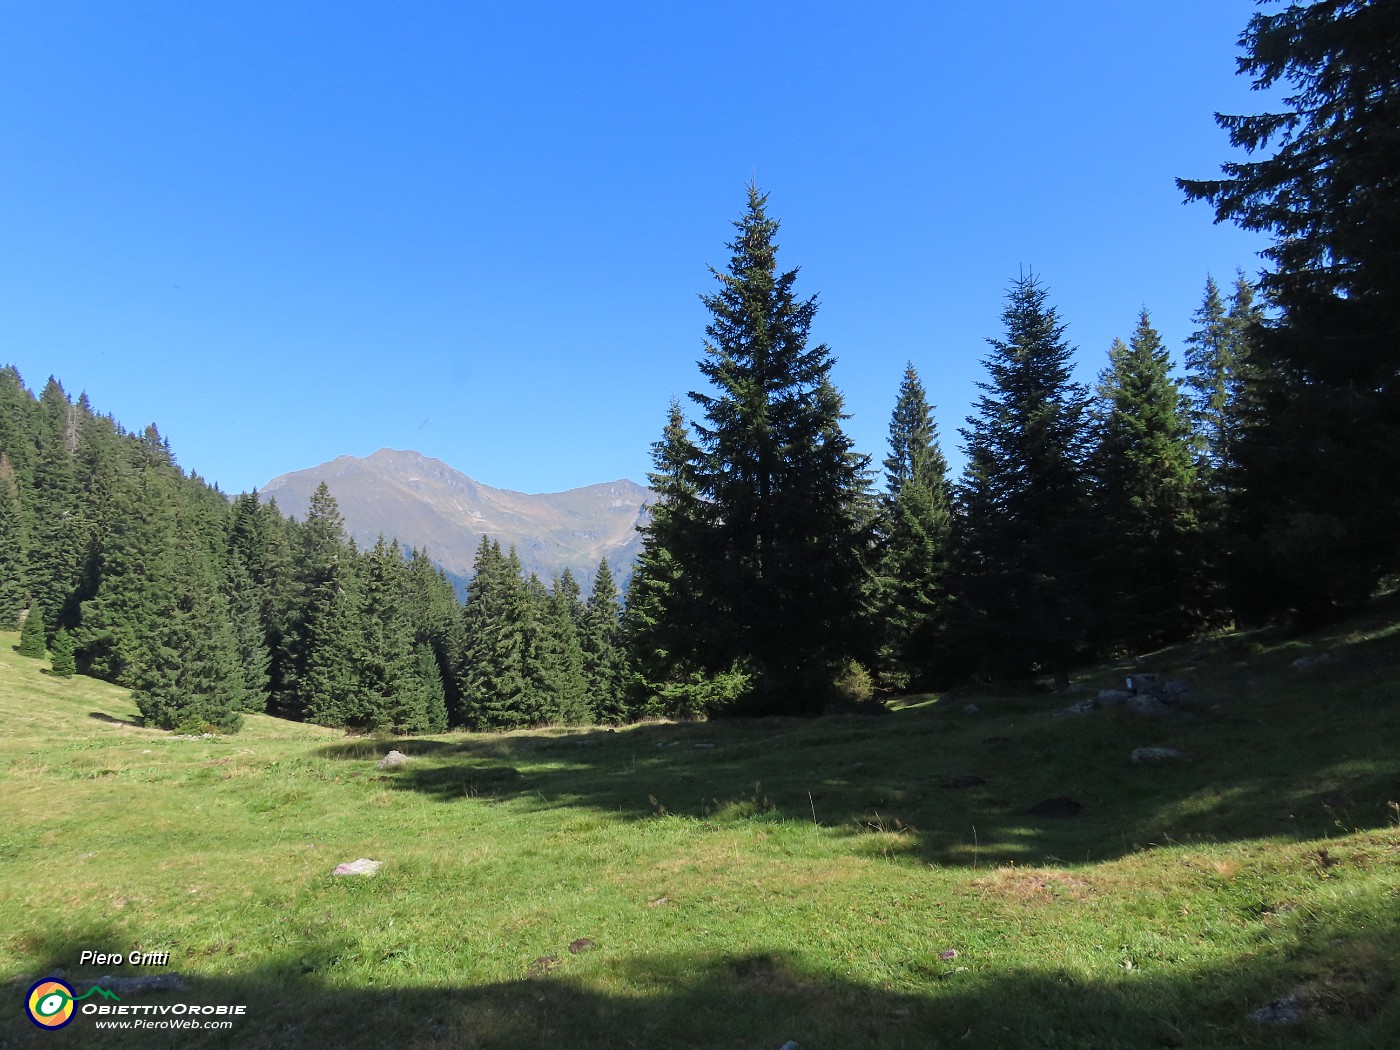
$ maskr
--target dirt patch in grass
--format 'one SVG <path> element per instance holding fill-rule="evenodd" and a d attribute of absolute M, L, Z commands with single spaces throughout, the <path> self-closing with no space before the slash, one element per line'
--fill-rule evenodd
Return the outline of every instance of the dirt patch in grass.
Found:
<path fill-rule="evenodd" d="M 998 867 L 988 875 L 972 880 L 971 884 L 981 892 L 1020 903 L 1048 903 L 1064 899 L 1085 900 L 1094 893 L 1094 887 L 1089 881 L 1066 871 L 1013 867 Z"/>

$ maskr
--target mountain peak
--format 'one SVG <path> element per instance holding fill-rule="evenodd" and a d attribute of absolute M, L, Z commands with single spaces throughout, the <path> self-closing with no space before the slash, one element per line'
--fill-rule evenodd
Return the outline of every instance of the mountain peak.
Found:
<path fill-rule="evenodd" d="M 406 548 L 424 547 L 431 558 L 455 576 L 469 576 L 480 537 L 487 534 L 505 546 L 515 546 L 525 569 L 548 579 L 566 567 L 582 578 L 590 578 L 600 559 L 607 557 L 614 571 L 625 578 L 641 546 L 636 527 L 644 518 L 644 506 L 651 494 L 645 487 L 624 478 L 554 493 L 531 495 L 484 485 L 442 461 L 412 450 L 382 448 L 365 457 L 341 456 L 320 465 L 273 478 L 259 491 L 265 498 L 275 498 L 284 512 L 301 518 L 317 485 L 324 481 L 337 501 L 348 531 L 361 546 L 372 544 L 379 535 L 396 539 Z"/>

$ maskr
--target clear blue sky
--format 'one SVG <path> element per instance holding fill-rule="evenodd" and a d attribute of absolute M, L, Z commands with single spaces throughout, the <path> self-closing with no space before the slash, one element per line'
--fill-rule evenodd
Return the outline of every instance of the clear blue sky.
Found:
<path fill-rule="evenodd" d="M 813 336 L 831 346 L 855 441 L 878 462 L 905 360 L 922 372 L 952 460 L 1009 281 L 1025 266 L 1044 278 L 1090 380 L 1145 304 L 1178 358 L 1208 270 L 1226 284 L 1238 266 L 1257 273 L 1262 239 L 1212 222 L 1208 207 L 1183 204 L 1172 176 L 1210 177 L 1230 154 L 1211 113 L 1258 111 L 1262 102 L 1235 73 L 1236 38 L 1255 8 L 1251 0 L 1001 0 L 997 2 L 525 2 L 298 0 L 3 0 L 0 76 L 0 362 L 14 363 L 36 391 L 50 373 L 133 430 L 155 420 L 183 464 L 234 493 L 341 454 L 365 455 L 382 446 L 419 449 L 495 486 L 546 492 L 625 476 L 642 480 L 670 398 L 696 388 L 706 314 L 701 304 L 754 174 L 782 225 L 780 263 L 801 268 L 798 292 L 821 295 Z"/>

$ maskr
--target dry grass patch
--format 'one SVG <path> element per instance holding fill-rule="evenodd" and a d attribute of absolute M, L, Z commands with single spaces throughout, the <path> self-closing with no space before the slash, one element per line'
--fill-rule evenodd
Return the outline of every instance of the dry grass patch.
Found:
<path fill-rule="evenodd" d="M 1066 900 L 1083 900 L 1093 895 L 1096 889 L 1090 881 L 1066 871 L 1053 869 L 1021 868 L 1013 866 L 999 866 L 988 875 L 971 880 L 971 885 L 985 893 L 1020 904 L 1042 904 Z"/>

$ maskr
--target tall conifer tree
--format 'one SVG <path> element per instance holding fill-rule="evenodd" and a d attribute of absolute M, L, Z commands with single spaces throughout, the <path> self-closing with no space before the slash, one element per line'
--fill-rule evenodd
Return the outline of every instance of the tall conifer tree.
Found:
<path fill-rule="evenodd" d="M 300 596 L 300 615 L 294 629 L 292 678 L 280 714 L 329 725 L 345 725 L 361 711 L 355 663 L 362 642 L 357 578 L 352 547 L 348 544 L 338 505 L 323 481 L 311 496 L 306 519 L 300 529 L 301 545 L 298 579 Z"/>
<path fill-rule="evenodd" d="M 27 530 L 26 517 L 13 467 L 7 454 L 0 451 L 0 628 L 9 630 L 15 626 L 28 601 Z"/>
<path fill-rule="evenodd" d="M 778 223 L 766 214 L 766 197 L 750 184 L 746 212 L 738 222 L 726 271 L 712 270 L 720 289 L 701 298 L 712 316 L 700 369 L 714 392 L 690 394 L 703 415 L 696 427 L 697 543 L 683 554 L 682 571 L 693 575 L 710 631 L 699 657 L 710 672 L 724 672 L 737 662 L 752 670 L 751 710 L 811 714 L 822 709 L 836 672 L 852 656 L 865 654 L 861 629 L 867 487 L 865 463 L 842 430 L 842 399 L 829 379 L 834 360 L 826 345 L 807 346 L 817 298 L 798 299 L 794 291 L 797 270 L 779 272 L 776 255 Z"/>
<path fill-rule="evenodd" d="M 580 638 L 585 664 L 585 673 L 591 704 L 599 721 L 616 723 L 625 720 L 628 713 L 625 693 L 626 681 L 626 667 L 621 638 L 621 612 L 617 588 L 608 562 L 605 557 L 599 563 L 583 616 Z"/>
<path fill-rule="evenodd" d="M 1212 480 L 1222 469 L 1227 456 L 1228 410 L 1231 377 L 1235 373 L 1234 349 L 1227 310 L 1219 288 L 1213 277 L 1208 274 L 1202 304 L 1193 317 L 1197 327 L 1186 339 L 1187 348 L 1185 357 L 1186 383 L 1190 398 L 1190 416 L 1194 432 L 1193 443 L 1204 471 Z"/>
<path fill-rule="evenodd" d="M 535 664 L 534 673 L 544 719 L 563 724 L 580 724 L 594 721 L 594 715 L 586 673 L 586 661 L 580 638 L 580 626 L 583 610 L 580 600 L 580 589 L 570 570 L 566 569 L 555 579 L 550 594 L 537 596 L 537 634 L 532 650 Z"/>
<path fill-rule="evenodd" d="M 1088 391 L 1072 380 L 1073 349 L 1064 339 L 1065 326 L 1049 303 L 1047 290 L 1033 275 L 1023 274 L 1010 286 L 1004 311 L 1005 339 L 988 339 L 993 351 L 984 361 L 989 375 L 963 434 L 968 461 L 959 493 L 964 526 L 958 553 L 958 641 L 965 657 L 985 673 L 1007 678 L 1047 672 L 1064 684 L 1070 664 L 1086 643 L 1088 614 L 1084 532 L 1086 507 L 1083 465 L 1086 452 Z"/>
<path fill-rule="evenodd" d="M 499 544 L 484 535 L 478 548 L 463 613 L 464 635 L 460 690 L 466 723 L 473 728 L 515 728 L 530 725 L 541 717 L 533 675 L 531 648 L 535 626 L 535 611 L 513 547 L 508 557 L 502 554 Z"/>
<path fill-rule="evenodd" d="M 1400 327 L 1400 194 L 1396 192 L 1396 134 L 1400 121 L 1400 78 L 1395 74 L 1400 25 L 1393 0 L 1313 0 L 1254 14 L 1241 37 L 1240 69 L 1258 90 L 1287 89 L 1280 105 L 1255 115 L 1217 115 L 1217 121 L 1250 159 L 1225 163 L 1220 179 L 1177 181 L 1189 199 L 1209 201 L 1218 220 L 1274 234 L 1261 287 L 1277 316 L 1254 329 L 1252 366 L 1257 370 L 1259 415 L 1238 446 L 1230 510 L 1236 552 L 1235 604 L 1253 613 L 1293 612 L 1312 619 L 1367 597 L 1382 577 L 1400 568 L 1400 369 L 1395 368 Z"/>
<path fill-rule="evenodd" d="M 1201 568 L 1196 472 L 1186 400 L 1170 374 L 1169 354 L 1144 309 L 1128 346 L 1115 339 L 1098 387 L 1097 442 L 1090 463 L 1099 540 L 1092 564 L 1096 583 L 1095 613 L 1104 642 L 1136 645 L 1159 644 L 1182 636 L 1203 620 L 1204 586 Z"/>
<path fill-rule="evenodd" d="M 939 445 L 936 427 L 924 388 L 912 363 L 906 368 L 889 428 L 890 454 L 885 461 L 887 491 L 880 515 L 876 603 L 883 630 L 881 659 L 883 675 L 897 686 L 926 683 L 936 671 L 938 639 L 944 627 L 948 603 L 945 578 L 950 552 L 952 514 L 946 462 Z"/>
<path fill-rule="evenodd" d="M 648 473 L 649 487 L 655 498 L 646 507 L 647 518 L 641 527 L 642 545 L 627 594 L 623 618 L 623 632 L 632 668 L 628 681 L 629 706 L 640 712 L 678 714 L 699 710 L 702 703 L 682 699 L 677 692 L 699 672 L 698 654 L 707 648 L 702 639 L 711 626 L 702 618 L 696 578 L 683 567 L 694 562 L 700 530 L 699 495 L 695 475 L 698 451 L 693 443 L 680 404 L 672 400 L 661 439 L 652 444 L 653 470 Z M 664 710 L 658 699 L 666 691 L 681 702 L 672 710 Z"/>

